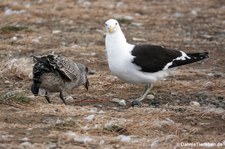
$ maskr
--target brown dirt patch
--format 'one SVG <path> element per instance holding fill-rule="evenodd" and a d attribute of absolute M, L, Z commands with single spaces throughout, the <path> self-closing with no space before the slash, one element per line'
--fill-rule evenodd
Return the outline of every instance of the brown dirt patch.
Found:
<path fill-rule="evenodd" d="M 0 30 L 0 90 L 1 94 L 0 101 L 0 148 L 182 148 L 183 143 L 189 144 L 188 148 L 206 148 L 196 143 L 222 143 L 222 149 L 225 145 L 225 65 L 225 8 L 224 0 L 180 1 L 152 1 L 138 0 L 134 1 L 126 0 L 121 1 L 115 0 L 111 1 L 97 0 L 93 1 L 85 0 L 71 0 L 59 1 L 49 0 L 45 1 L 41 0 L 36 1 L 30 0 L 6 0 L 0 2 L 0 15 L 1 19 Z M 140 95 L 144 87 L 140 85 L 134 85 L 120 81 L 109 72 L 104 46 L 104 22 L 110 18 L 114 18 L 119 20 L 129 42 L 138 44 L 143 43 L 159 44 L 189 52 L 198 51 L 207 51 L 211 54 L 209 59 L 197 63 L 182 67 L 178 70 L 177 74 L 155 84 L 153 90 L 155 97 L 154 101 L 144 101 L 143 107 L 133 108 L 128 105 L 123 107 L 111 102 L 112 98 L 126 99 L 127 103 L 132 99 Z M 52 51 L 61 54 L 73 60 L 86 64 L 94 74 L 89 76 L 91 86 L 87 93 L 84 88 L 75 89 L 69 94 L 76 100 L 70 100 L 66 107 L 55 93 L 51 95 L 52 104 L 48 104 L 43 97 L 33 97 L 30 91 L 31 81 L 28 76 L 32 67 L 30 55 L 46 54 Z M 190 105 L 191 101 L 197 101 L 201 106 Z"/>

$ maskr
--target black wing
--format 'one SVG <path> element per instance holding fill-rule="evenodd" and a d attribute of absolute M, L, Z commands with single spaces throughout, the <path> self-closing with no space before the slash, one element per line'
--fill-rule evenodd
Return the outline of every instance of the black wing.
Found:
<path fill-rule="evenodd" d="M 162 46 L 150 45 L 136 45 L 132 51 L 132 55 L 136 57 L 133 59 L 133 63 L 141 67 L 141 71 L 147 72 L 151 72 L 151 73 L 159 71 L 163 69 L 166 65 L 167 64 L 172 61 L 178 57 L 179 57 L 183 54 L 180 51 L 163 48 Z"/>
<path fill-rule="evenodd" d="M 208 58 L 208 52 L 198 53 L 191 53 L 186 55 L 189 56 L 184 59 L 175 59 L 177 58 L 182 56 L 182 55 L 181 51 L 170 49 L 165 48 L 161 46 L 151 45 L 136 45 L 132 51 L 131 55 L 135 56 L 135 57 L 132 62 L 141 67 L 141 71 L 154 73 L 155 72 L 162 70 L 168 63 L 172 62 L 172 63 L 168 68 L 176 67 L 179 66 L 191 63 L 202 60 L 203 59 Z"/>

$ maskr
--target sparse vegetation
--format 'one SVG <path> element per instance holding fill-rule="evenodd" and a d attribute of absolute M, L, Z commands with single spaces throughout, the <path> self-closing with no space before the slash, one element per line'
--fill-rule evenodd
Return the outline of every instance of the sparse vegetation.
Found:
<path fill-rule="evenodd" d="M 4 102 L 8 103 L 6 102 L 11 102 L 11 103 L 13 102 L 25 104 L 31 103 L 30 102 L 31 99 L 25 95 L 21 93 L 7 92 L 8 93 L 3 93 L 0 97 L 0 102 L 4 103 Z"/>
<path fill-rule="evenodd" d="M 59 148 L 128 149 L 144 149 L 155 148 L 166 149 L 183 148 L 180 143 L 194 143 L 199 142 L 222 143 L 224 149 L 225 129 L 225 57 L 224 23 L 225 13 L 225 0 L 200 0 L 178 1 L 166 0 L 162 1 L 152 0 L 114 0 L 110 1 L 100 0 L 63 0 L 59 1 L 55 0 L 1 0 L 0 5 L 0 15 L 1 19 L 0 34 L 0 148 L 6 149 L 11 148 Z M 150 43 L 183 50 L 188 52 L 209 51 L 209 59 L 201 62 L 181 67 L 175 75 L 155 84 L 153 89 L 154 95 L 154 100 L 145 100 L 140 108 L 131 108 L 129 102 L 139 95 L 144 86 L 125 83 L 119 80 L 110 73 L 105 55 L 104 36 L 104 22 L 110 18 L 119 19 L 129 43 Z M 31 79 L 30 73 L 33 63 L 30 55 L 45 55 L 53 51 L 67 57 L 72 60 L 83 63 L 88 66 L 92 73 L 89 77 L 90 87 L 87 92 L 83 86 L 70 92 L 72 98 L 66 97 L 67 105 L 63 104 L 57 94 L 50 94 L 52 103 L 47 103 L 44 97 L 34 97 L 30 91 Z M 124 99 L 127 106 L 120 106 L 111 102 L 113 98 Z"/>
<path fill-rule="evenodd" d="M 117 22 L 120 22 L 122 24 L 130 24 L 132 20 L 133 19 L 121 18 L 116 19 L 119 21 Z"/>
<path fill-rule="evenodd" d="M 22 26 L 5 26 L 0 28 L 0 33 L 5 33 L 16 32 L 24 30 L 28 30 L 28 27 Z"/>

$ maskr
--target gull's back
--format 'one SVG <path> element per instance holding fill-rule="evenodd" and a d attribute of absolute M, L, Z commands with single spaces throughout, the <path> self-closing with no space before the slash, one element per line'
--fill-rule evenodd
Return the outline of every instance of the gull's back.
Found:
<path fill-rule="evenodd" d="M 83 67 L 85 68 L 85 65 L 79 66 L 78 68 L 78 64 L 61 56 L 52 54 L 49 55 L 40 57 L 33 56 L 35 57 L 33 58 L 37 61 L 33 68 L 33 80 L 32 91 L 34 94 L 38 94 L 39 87 L 40 88 L 42 88 L 50 92 L 60 92 L 60 91 L 74 88 L 78 87 L 84 83 L 85 82 L 81 80 L 82 76 L 87 76 L 87 73 L 84 72 L 82 73 L 79 67 Z"/>

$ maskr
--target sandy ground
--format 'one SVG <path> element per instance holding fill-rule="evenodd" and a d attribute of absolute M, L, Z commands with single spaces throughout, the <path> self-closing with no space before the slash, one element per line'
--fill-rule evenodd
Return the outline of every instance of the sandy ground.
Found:
<path fill-rule="evenodd" d="M 59 148 L 89 148 L 93 149 L 102 148 L 115 149 L 124 148 L 205 148 L 209 145 L 213 148 L 225 148 L 225 143 L 225 41 L 225 0 L 192 0 L 188 1 L 176 0 L 166 0 L 162 1 L 152 0 L 115 0 L 111 1 L 99 0 L 25 0 L 1 0 L 0 5 L 0 72 L 0 148 L 44 148 L 48 149 Z M 143 85 L 134 85 L 120 81 L 110 73 L 107 62 L 104 43 L 104 22 L 110 18 L 116 18 L 120 23 L 128 41 L 137 44 L 148 43 L 162 45 L 170 48 L 179 49 L 187 52 L 206 51 L 210 52 L 210 59 L 179 68 L 174 75 L 156 83 L 153 89 L 154 99 L 150 100 L 145 100 L 142 107 L 130 107 L 130 101 L 140 95 L 143 89 Z M 31 80 L 30 75 L 33 63 L 31 58 L 31 54 L 40 55 L 47 54 L 52 51 L 65 56 L 72 60 L 86 64 L 93 73 L 88 76 L 91 84 L 88 92 L 82 86 L 68 93 L 68 105 L 64 105 L 57 94 L 51 94 L 52 104 L 48 104 L 43 97 L 34 97 L 30 91 Z M 127 106 L 121 106 L 111 101 L 115 98 L 126 99 Z"/>

